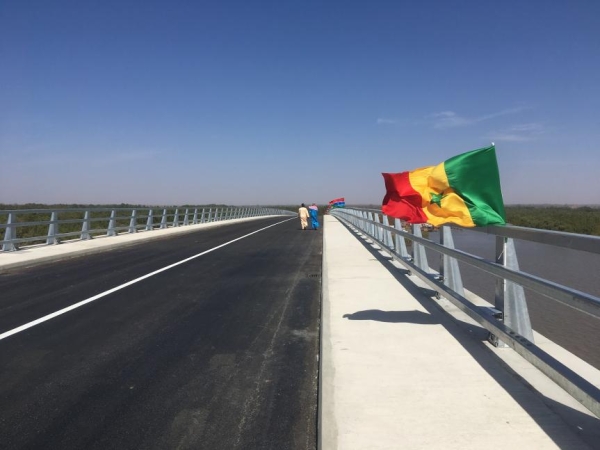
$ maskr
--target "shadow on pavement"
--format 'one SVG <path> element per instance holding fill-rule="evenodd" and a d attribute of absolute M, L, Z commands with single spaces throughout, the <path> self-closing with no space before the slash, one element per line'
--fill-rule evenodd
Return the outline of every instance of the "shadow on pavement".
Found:
<path fill-rule="evenodd" d="M 441 323 L 431 315 L 417 310 L 411 311 L 384 311 L 374 309 L 376 310 L 368 310 L 360 311 L 350 314 L 344 314 L 343 317 L 352 320 L 369 320 L 382 322 L 395 323 L 431 324 L 437 324 Z"/>

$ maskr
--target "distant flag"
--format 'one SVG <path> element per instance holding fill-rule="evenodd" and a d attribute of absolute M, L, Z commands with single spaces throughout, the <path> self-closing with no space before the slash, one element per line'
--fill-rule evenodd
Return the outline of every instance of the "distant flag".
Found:
<path fill-rule="evenodd" d="M 330 207 L 335 208 L 340 208 L 345 207 L 345 198 L 336 198 L 338 199 L 331 200 L 329 203 Z"/>
<path fill-rule="evenodd" d="M 404 220 L 410 223 L 427 223 L 437 226 L 447 223 L 452 223 L 466 227 L 483 226 L 495 224 L 505 224 L 505 213 L 494 145 L 455 156 L 436 166 L 425 167 L 408 172 L 396 173 L 382 173 L 385 181 L 386 194 L 383 200 L 382 212 L 387 215 Z"/>

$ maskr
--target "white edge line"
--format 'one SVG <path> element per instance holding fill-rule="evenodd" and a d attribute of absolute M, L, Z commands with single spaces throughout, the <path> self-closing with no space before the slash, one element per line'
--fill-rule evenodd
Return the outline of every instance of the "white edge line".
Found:
<path fill-rule="evenodd" d="M 0 340 L 1 340 L 61 315 L 122 289 L 177 266 L 226 246 L 257 233 L 295 218 L 290 218 L 265 227 L 242 236 L 190 257 L 132 280 L 89 298 L 37 319 L 13 329 L 0 334 Z"/>

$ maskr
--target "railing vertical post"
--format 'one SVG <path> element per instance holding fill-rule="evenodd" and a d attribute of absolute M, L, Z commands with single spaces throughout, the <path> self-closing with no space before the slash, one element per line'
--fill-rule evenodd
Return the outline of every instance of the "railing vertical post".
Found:
<path fill-rule="evenodd" d="M 148 215 L 145 230 L 147 231 L 151 231 L 153 228 L 153 210 L 151 209 L 148 210 Z"/>
<path fill-rule="evenodd" d="M 195 207 L 194 211 L 192 223 L 195 225 L 196 224 L 198 224 L 198 209 L 196 208 Z"/>
<path fill-rule="evenodd" d="M 215 222 L 219 220 L 220 220 L 219 217 L 219 208 L 217 207 L 214 212 L 213 221 L 215 221 Z"/>
<path fill-rule="evenodd" d="M 189 225 L 189 220 L 188 216 L 189 212 L 188 208 L 186 208 L 185 211 L 184 215 L 183 226 L 185 226 Z"/>
<path fill-rule="evenodd" d="M 378 225 L 380 222 L 378 213 L 374 213 L 373 215 L 373 219 L 376 224 L 374 226 L 373 231 L 373 236 L 374 236 L 376 240 L 381 241 L 381 229 Z"/>
<path fill-rule="evenodd" d="M 116 223 L 116 212 L 113 208 L 113 210 L 111 210 L 111 213 L 107 230 L 107 236 L 115 236 L 116 234 L 116 229 L 115 231 Z"/>
<path fill-rule="evenodd" d="M 366 231 L 368 235 L 373 236 L 374 236 L 374 224 L 370 223 L 368 223 L 365 231 Z M 367 219 L 371 221 L 373 221 L 374 220 L 373 213 L 369 211 L 368 213 L 367 211 Z"/>
<path fill-rule="evenodd" d="M 409 256 L 406 245 L 405 238 L 399 234 L 395 234 L 395 248 L 397 253 L 403 258 L 409 258 Z M 396 218 L 394 225 L 397 230 L 403 231 L 400 219 Z"/>
<path fill-rule="evenodd" d="M 502 319 L 504 323 L 514 331 L 534 343 L 533 334 L 525 296 L 523 287 L 511 281 L 504 279 L 498 279 L 496 282 L 495 299 L 495 308 L 502 312 Z M 501 264 L 506 267 L 513 270 L 519 270 L 519 266 L 513 239 L 497 236 L 496 239 L 496 263 Z M 490 341 L 495 345 L 502 347 L 506 347 L 506 345 L 494 336 L 490 334 Z"/>
<path fill-rule="evenodd" d="M 128 231 L 131 235 L 132 234 L 137 232 L 137 211 L 134 207 L 132 210 L 129 227 Z"/>
<path fill-rule="evenodd" d="M 13 213 L 8 213 L 8 217 L 4 234 L 4 242 L 2 247 L 2 251 L 8 252 L 9 251 L 14 251 L 18 250 L 18 245 L 14 242 L 17 238 L 16 231 L 16 225 L 13 223 L 15 219 Z"/>
<path fill-rule="evenodd" d="M 172 227 L 178 227 L 179 225 L 179 217 L 178 208 L 175 209 L 174 217 L 172 225 Z"/>
<path fill-rule="evenodd" d="M 47 237 L 46 244 L 50 245 L 53 244 L 59 244 L 59 241 L 56 235 L 59 233 L 57 220 L 58 216 L 56 211 L 51 213 L 51 218 L 49 224 L 48 234 Z"/>
<path fill-rule="evenodd" d="M 382 230 L 384 234 L 384 242 L 387 247 L 393 250 L 394 249 L 394 245 L 391 231 L 383 229 Z M 388 217 L 384 214 L 382 214 L 383 220 L 383 225 L 389 227 L 389 222 Z"/>
<path fill-rule="evenodd" d="M 366 221 L 370 218 L 369 217 L 368 213 L 363 211 L 359 211 L 357 214 L 357 218 L 358 216 L 363 220 L 357 221 L 357 226 L 361 231 L 363 234 L 367 234 L 370 226 Z"/>
<path fill-rule="evenodd" d="M 458 262 L 456 259 L 447 255 L 443 255 L 440 270 L 440 275 L 443 279 L 443 284 L 455 292 L 464 297 L 464 288 Z M 455 249 L 454 245 L 451 227 L 447 226 L 442 226 L 439 237 L 440 237 L 440 244 L 448 248 Z"/>
<path fill-rule="evenodd" d="M 90 240 L 91 238 L 90 234 L 89 232 L 91 227 L 90 220 L 90 211 L 86 209 L 84 216 L 82 224 L 82 228 L 80 236 L 81 241 L 82 240 Z"/>
<path fill-rule="evenodd" d="M 212 208 L 209 208 L 207 222 L 211 222 L 213 213 L 212 210 Z"/>
<path fill-rule="evenodd" d="M 168 227 L 167 222 L 167 209 L 165 208 L 164 207 L 163 212 L 160 225 L 160 229 L 165 229 Z"/>
<path fill-rule="evenodd" d="M 200 223 L 204 223 L 205 221 L 205 208 L 202 208 L 201 216 L 200 221 Z"/>
<path fill-rule="evenodd" d="M 412 248 L 413 254 L 413 260 L 416 266 L 425 272 L 430 274 L 430 269 L 428 263 L 425 248 L 421 245 L 414 241 L 413 242 Z M 412 224 L 413 235 L 418 237 L 422 237 L 421 226 L 420 224 Z"/>

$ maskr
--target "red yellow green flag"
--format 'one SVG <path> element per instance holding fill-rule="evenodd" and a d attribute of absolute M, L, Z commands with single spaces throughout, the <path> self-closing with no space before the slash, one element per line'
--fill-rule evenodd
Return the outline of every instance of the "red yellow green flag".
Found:
<path fill-rule="evenodd" d="M 500 184 L 499 174 L 495 151 L 495 146 L 475 150 L 455 156 L 436 166 L 425 167 L 408 172 L 396 173 L 383 173 L 386 189 L 386 194 L 383 201 L 382 210 L 384 214 L 404 220 L 410 223 L 429 223 L 435 226 L 451 223 L 466 227 L 483 226 L 495 224 L 505 224 L 505 213 Z"/>

